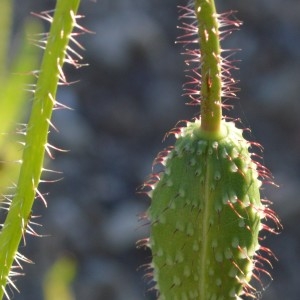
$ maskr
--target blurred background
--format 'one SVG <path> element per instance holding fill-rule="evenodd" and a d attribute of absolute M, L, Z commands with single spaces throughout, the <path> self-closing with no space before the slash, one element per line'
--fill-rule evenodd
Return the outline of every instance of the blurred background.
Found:
<path fill-rule="evenodd" d="M 17 278 L 17 285 L 22 294 L 13 291 L 13 299 L 36 300 L 45 299 L 44 284 L 55 264 L 63 259 L 73 262 L 71 269 L 76 266 L 72 286 L 74 299 L 103 300 L 132 300 L 155 299 L 153 292 L 147 292 L 149 287 L 142 278 L 143 272 L 138 270 L 139 266 L 149 261 L 149 251 L 136 249 L 136 241 L 147 236 L 148 228 L 138 221 L 138 216 L 148 208 L 149 200 L 136 194 L 137 189 L 151 172 L 151 166 L 157 152 L 172 143 L 172 138 L 162 143 L 164 135 L 180 120 L 192 118 L 198 114 L 198 108 L 184 105 L 189 100 L 181 96 L 182 85 L 185 81 L 183 48 L 173 42 L 182 33 L 175 27 L 179 25 L 177 5 L 185 5 L 187 1 L 161 0 L 83 0 L 79 12 L 86 17 L 79 22 L 94 33 L 77 38 L 87 50 L 80 52 L 89 66 L 76 70 L 67 65 L 65 69 L 68 80 L 80 82 L 59 89 L 57 99 L 74 110 L 55 111 L 53 122 L 60 132 L 51 134 L 51 143 L 60 148 L 69 149 L 69 153 L 55 153 L 55 160 L 49 161 L 48 168 L 63 172 L 61 181 L 42 185 L 42 191 L 47 192 L 48 209 L 41 202 L 36 202 L 32 215 L 42 215 L 39 219 L 33 220 L 44 225 L 35 229 L 46 237 L 38 238 L 27 236 L 27 246 L 19 250 L 36 264 L 23 266 L 26 276 Z M 236 17 L 244 22 L 241 30 L 232 34 L 225 42 L 225 48 L 241 48 L 234 58 L 242 60 L 239 64 L 240 70 L 233 75 L 240 80 L 239 100 L 232 101 L 236 108 L 230 115 L 241 117 L 244 127 L 251 127 L 250 139 L 264 145 L 264 163 L 272 172 L 279 187 L 265 186 L 263 194 L 274 203 L 274 208 L 282 220 L 284 231 L 278 236 L 268 236 L 264 244 L 272 249 L 278 258 L 278 262 L 274 261 L 273 282 L 266 282 L 262 298 L 266 300 L 299 299 L 300 289 L 299 273 L 300 269 L 300 201 L 299 197 L 300 159 L 300 81 L 300 2 L 296 0 L 256 0 L 246 1 L 229 0 L 216 2 L 220 12 L 237 9 Z M 25 19 L 30 17 L 30 13 L 53 9 L 56 1 L 14 0 L 14 31 L 17 36 Z M 46 31 L 49 24 L 44 24 Z"/>

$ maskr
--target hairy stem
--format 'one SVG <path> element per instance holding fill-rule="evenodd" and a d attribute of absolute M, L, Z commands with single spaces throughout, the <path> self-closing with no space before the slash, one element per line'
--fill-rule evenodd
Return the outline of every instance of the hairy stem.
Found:
<path fill-rule="evenodd" d="M 54 14 L 37 84 L 27 131 L 25 148 L 24 149 L 21 168 L 15 195 L 13 199 L 0 236 L 0 283 L 1 287 L 0 292 L 0 299 L 6 294 L 5 289 L 7 282 L 13 284 L 10 276 L 16 275 L 11 269 L 14 259 L 21 258 L 17 254 L 17 250 L 22 237 L 25 233 L 30 218 L 32 207 L 36 194 L 42 171 L 45 151 L 47 144 L 47 139 L 52 111 L 55 104 L 57 85 L 60 77 L 62 76 L 61 71 L 64 61 L 67 47 L 72 30 L 76 23 L 75 17 L 80 1 L 81 0 L 58 0 L 56 4 L 56 9 Z"/>
<path fill-rule="evenodd" d="M 214 133 L 219 133 L 222 115 L 221 96 L 222 85 L 221 80 L 221 72 L 220 55 L 221 51 L 219 37 L 218 23 L 214 0 L 196 0 L 195 5 L 196 14 L 198 22 L 198 30 L 201 49 L 201 75 L 202 79 L 201 88 L 201 126 L 202 130 Z"/>

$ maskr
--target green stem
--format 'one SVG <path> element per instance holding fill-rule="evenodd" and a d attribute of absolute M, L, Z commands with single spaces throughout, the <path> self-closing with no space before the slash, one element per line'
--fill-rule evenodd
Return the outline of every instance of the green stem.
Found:
<path fill-rule="evenodd" d="M 216 12 L 214 0 L 196 0 L 195 7 L 196 14 L 198 21 L 198 28 L 201 51 L 201 75 L 202 79 L 201 86 L 201 129 L 208 132 L 219 133 L 222 116 L 221 95 L 222 90 L 220 57 L 221 51 L 219 37 L 218 21 L 216 16 Z"/>
<path fill-rule="evenodd" d="M 80 0 L 57 0 L 56 7 L 43 59 L 37 84 L 27 131 L 25 148 L 24 148 L 21 168 L 15 195 L 13 199 L 6 219 L 0 235 L 0 300 L 5 293 L 5 285 L 12 280 L 8 276 L 13 275 L 10 271 L 17 252 L 18 247 L 30 219 L 32 207 L 36 194 L 42 171 L 46 145 L 52 111 L 55 104 L 56 91 L 61 69 L 64 63 L 65 55 L 71 32 L 76 23 L 74 16 L 76 15 Z"/>

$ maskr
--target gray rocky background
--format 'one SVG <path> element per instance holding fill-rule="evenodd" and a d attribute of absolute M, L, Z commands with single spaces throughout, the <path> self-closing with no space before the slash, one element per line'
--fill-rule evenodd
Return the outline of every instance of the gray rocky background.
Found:
<path fill-rule="evenodd" d="M 87 16 L 80 23 L 96 33 L 79 38 L 85 48 L 84 61 L 90 65 L 77 71 L 67 66 L 66 73 L 70 81 L 81 80 L 77 84 L 59 89 L 58 99 L 75 110 L 55 112 L 54 123 L 61 133 L 51 135 L 51 142 L 61 148 L 71 149 L 70 153 L 57 153 L 55 160 L 49 163 L 49 168 L 62 171 L 64 180 L 42 186 L 43 191 L 49 192 L 47 210 L 37 201 L 33 214 L 42 215 L 39 221 L 44 227 L 36 229 L 48 237 L 27 239 L 27 246 L 20 251 L 34 261 L 35 265 L 24 265 L 26 276 L 19 278 L 17 284 L 22 294 L 14 293 L 13 299 L 36 300 L 43 299 L 42 286 L 45 273 L 60 256 L 72 257 L 78 263 L 78 271 L 73 287 L 76 300 L 131 300 L 154 299 L 154 294 L 148 291 L 138 267 L 148 261 L 150 252 L 136 249 L 135 242 L 147 235 L 147 228 L 138 222 L 138 215 L 147 209 L 149 200 L 137 195 L 136 189 L 150 173 L 152 161 L 159 150 L 171 143 L 172 139 L 162 144 L 163 135 L 181 119 L 192 119 L 199 109 L 183 105 L 188 100 L 181 97 L 184 78 L 184 58 L 180 54 L 182 47 L 173 43 L 178 35 L 177 5 L 186 1 L 162 0 L 83 0 L 79 13 Z M 225 41 L 227 47 L 243 49 L 235 57 L 240 60 L 240 70 L 234 75 L 240 79 L 240 100 L 234 101 L 235 110 L 231 115 L 241 117 L 245 127 L 251 127 L 252 131 L 250 138 L 264 145 L 264 162 L 272 171 L 279 188 L 266 186 L 264 192 L 274 203 L 274 207 L 282 219 L 284 230 L 279 236 L 271 236 L 263 243 L 270 246 L 280 261 L 274 262 L 273 283 L 266 282 L 262 300 L 298 300 L 300 292 L 300 197 L 298 193 L 300 173 L 300 100 L 300 0 L 228 0 L 217 2 L 220 11 L 238 10 L 237 17 L 245 22 L 241 29 Z M 55 1 L 25 1 L 15 0 L 15 29 L 21 28 L 23 19 L 32 11 L 37 12 L 54 8 Z"/>

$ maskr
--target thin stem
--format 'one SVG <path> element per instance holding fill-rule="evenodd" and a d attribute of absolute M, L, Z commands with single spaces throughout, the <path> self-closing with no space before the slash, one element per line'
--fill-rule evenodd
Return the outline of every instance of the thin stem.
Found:
<path fill-rule="evenodd" d="M 201 55 L 201 75 L 202 79 L 201 86 L 201 127 L 204 131 L 216 133 L 219 132 L 222 117 L 221 94 L 222 87 L 221 78 L 221 72 L 220 55 L 221 51 L 217 16 L 215 6 L 214 0 L 196 0 L 195 8 L 198 21 L 198 32 L 200 41 Z"/>
<path fill-rule="evenodd" d="M 42 171 L 45 151 L 52 112 L 55 102 L 57 86 L 63 64 L 70 35 L 76 23 L 75 17 L 80 1 L 81 0 L 57 0 L 56 7 L 40 71 L 35 94 L 26 137 L 26 142 L 23 154 L 21 169 L 15 195 L 13 199 L 6 219 L 0 235 L 0 264 L 1 268 L 0 277 L 0 299 L 6 294 L 5 287 L 7 282 L 14 284 L 9 277 L 15 275 L 15 269 L 11 270 L 13 262 L 16 257 L 17 250 L 22 237 L 25 233 L 31 214 L 32 207 L 36 194 Z"/>

